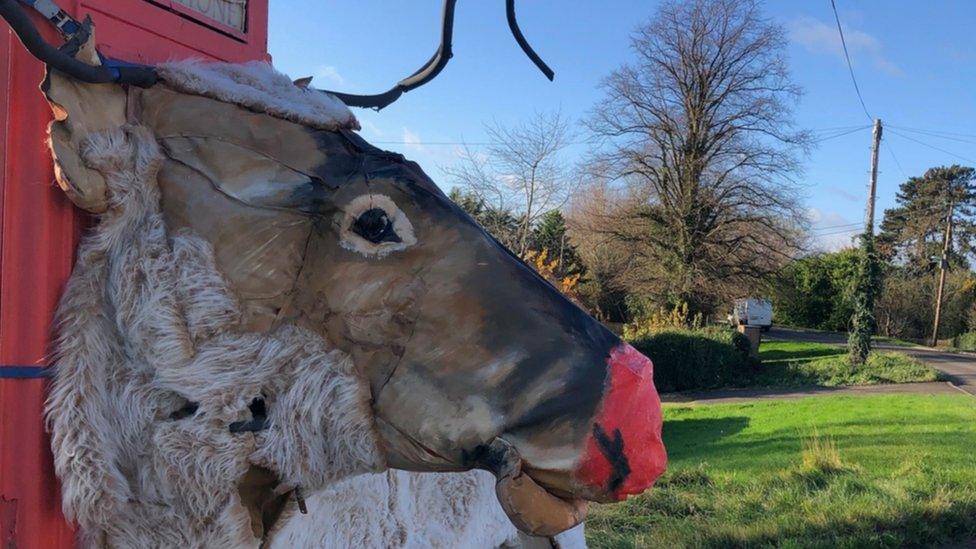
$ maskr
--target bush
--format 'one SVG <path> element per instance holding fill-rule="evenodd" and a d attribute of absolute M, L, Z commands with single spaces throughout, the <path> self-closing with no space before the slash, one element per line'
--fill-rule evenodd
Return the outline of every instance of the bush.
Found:
<path fill-rule="evenodd" d="M 969 351 L 976 351 L 976 332 L 971 331 L 955 336 L 952 341 L 953 347 L 960 350 Z"/>
<path fill-rule="evenodd" d="M 853 311 L 853 284 L 858 265 L 858 250 L 846 249 L 837 252 L 816 254 L 801 259 L 788 265 L 780 275 L 780 279 L 771 289 L 774 308 L 774 324 L 838 331 L 847 331 Z"/>
<path fill-rule="evenodd" d="M 635 339 L 630 342 L 635 348 L 650 358 L 654 365 L 654 381 L 658 390 L 664 392 L 709 389 L 732 385 L 741 385 L 744 379 L 751 378 L 754 373 L 753 362 L 749 357 L 749 340 L 743 335 L 728 329 L 705 329 L 701 330 L 669 329 Z"/>

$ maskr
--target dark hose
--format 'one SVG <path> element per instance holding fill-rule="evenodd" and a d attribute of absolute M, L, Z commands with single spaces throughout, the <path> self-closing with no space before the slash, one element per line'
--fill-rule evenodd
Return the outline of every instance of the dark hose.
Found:
<path fill-rule="evenodd" d="M 402 94 L 430 82 L 445 68 L 452 55 L 453 26 L 456 0 L 445 0 L 441 31 L 441 43 L 434 55 L 419 69 L 410 76 L 402 80 L 389 90 L 381 94 L 367 95 L 349 94 L 327 90 L 323 90 L 334 95 L 348 106 L 380 110 L 397 100 Z M 506 5 L 508 23 L 513 35 L 523 51 L 544 74 L 551 81 L 554 77 L 554 73 L 530 46 L 521 32 L 517 24 L 513 0 L 507 0 Z"/>
<path fill-rule="evenodd" d="M 27 50 L 36 58 L 53 68 L 71 77 L 86 83 L 108 83 L 115 82 L 146 87 L 153 85 L 159 79 L 153 67 L 137 66 L 129 66 L 117 67 L 88 65 L 61 51 L 45 41 L 17 0 L 0 0 L 0 15 L 11 27 Z"/>
<path fill-rule="evenodd" d="M 334 95 L 347 106 L 365 108 L 382 109 L 395 101 L 405 92 L 412 90 L 429 82 L 441 72 L 453 55 L 452 50 L 454 15 L 457 0 L 445 0 L 442 19 L 442 28 L 441 42 L 437 50 L 427 62 L 410 76 L 402 80 L 389 90 L 380 94 L 368 95 L 349 94 L 332 91 L 326 92 Z"/>
<path fill-rule="evenodd" d="M 554 78 L 554 72 L 538 55 L 527 42 L 518 25 L 515 12 L 515 0 L 506 0 L 506 14 L 509 27 L 515 39 L 523 51 L 544 74 L 552 82 Z"/>

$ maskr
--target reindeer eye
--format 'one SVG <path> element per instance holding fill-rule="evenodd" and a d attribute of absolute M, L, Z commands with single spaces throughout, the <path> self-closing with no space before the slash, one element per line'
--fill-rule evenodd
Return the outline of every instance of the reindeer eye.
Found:
<path fill-rule="evenodd" d="M 385 211 L 380 208 L 373 208 L 364 212 L 353 222 L 352 231 L 367 240 L 374 243 L 391 242 L 401 242 L 401 239 L 394 230 L 393 223 Z"/>

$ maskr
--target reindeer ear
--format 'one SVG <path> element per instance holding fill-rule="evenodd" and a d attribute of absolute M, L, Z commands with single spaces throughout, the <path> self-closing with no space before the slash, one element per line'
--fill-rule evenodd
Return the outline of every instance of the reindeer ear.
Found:
<path fill-rule="evenodd" d="M 57 182 L 74 204 L 83 209 L 96 213 L 103 212 L 107 208 L 106 185 L 103 176 L 97 171 L 85 166 L 79 155 L 80 146 L 90 134 L 120 127 L 126 123 L 126 92 L 117 84 L 88 84 L 70 78 L 50 68 L 41 87 L 54 114 L 54 120 L 49 127 L 49 135 Z M 94 65 L 99 64 L 93 32 L 88 42 L 79 50 L 78 59 Z"/>

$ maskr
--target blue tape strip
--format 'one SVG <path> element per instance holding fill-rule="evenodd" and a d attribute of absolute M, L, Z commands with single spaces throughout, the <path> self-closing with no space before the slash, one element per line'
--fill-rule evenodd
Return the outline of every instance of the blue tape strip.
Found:
<path fill-rule="evenodd" d="M 52 377 L 53 373 L 52 369 L 47 367 L 25 366 L 0 366 L 0 379 L 43 379 Z"/>

